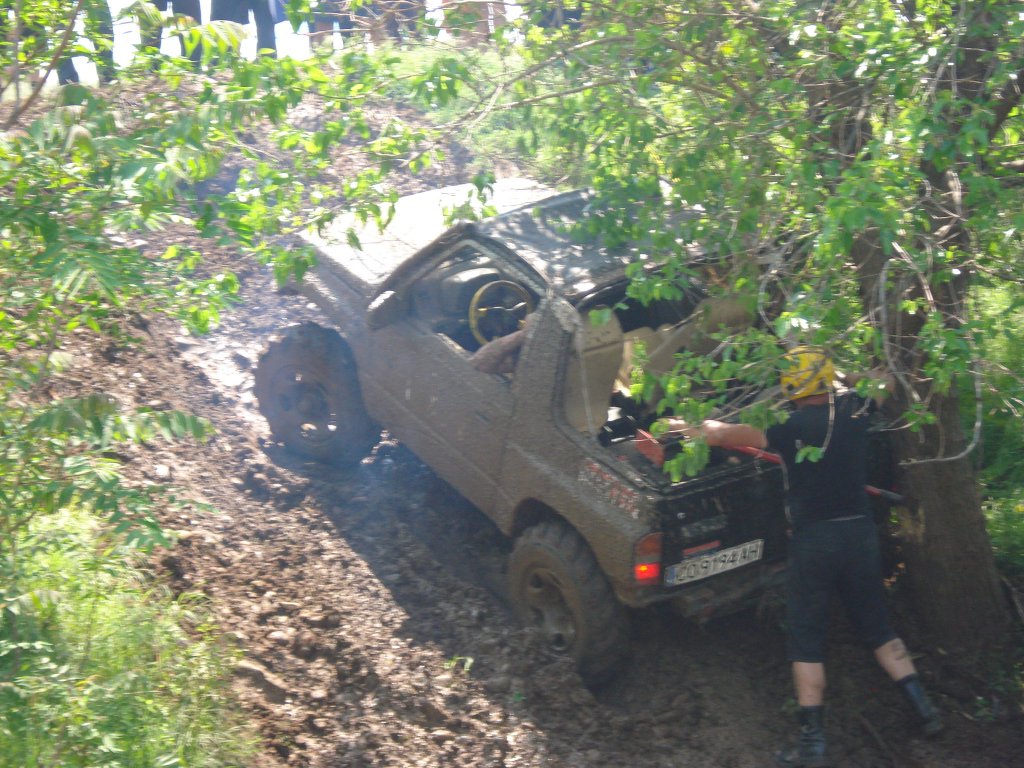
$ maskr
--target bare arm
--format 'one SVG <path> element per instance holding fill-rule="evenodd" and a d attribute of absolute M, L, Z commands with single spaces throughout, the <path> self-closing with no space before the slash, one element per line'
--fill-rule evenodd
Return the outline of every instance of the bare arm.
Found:
<path fill-rule="evenodd" d="M 479 371 L 492 374 L 509 373 L 514 370 L 518 352 L 524 340 L 525 334 L 525 329 L 521 329 L 508 335 L 491 340 L 472 355 L 470 359 L 470 364 Z"/>
<path fill-rule="evenodd" d="M 701 432 L 708 445 L 727 448 L 736 447 L 749 447 L 764 449 L 768 445 L 765 433 L 759 429 L 750 425 L 723 422 L 714 420 L 705 420 L 701 427 Z"/>
<path fill-rule="evenodd" d="M 689 437 L 703 437 L 709 446 L 726 448 L 739 447 L 751 447 L 759 449 L 767 448 L 767 438 L 761 430 L 749 425 L 724 422 L 715 420 L 706 420 L 699 426 L 689 425 L 680 420 L 669 418 L 668 423 L 670 431 Z"/>
<path fill-rule="evenodd" d="M 470 364 L 480 372 L 495 374 L 506 374 L 514 371 L 518 357 L 518 353 L 524 342 L 527 333 L 533 321 L 534 314 L 529 314 L 525 320 L 522 328 L 508 335 L 495 338 L 488 342 L 473 354 L 470 359 Z"/>

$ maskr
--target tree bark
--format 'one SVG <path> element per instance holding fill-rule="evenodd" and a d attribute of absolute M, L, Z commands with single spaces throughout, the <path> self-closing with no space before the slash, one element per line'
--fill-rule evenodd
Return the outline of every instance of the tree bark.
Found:
<path fill-rule="evenodd" d="M 949 460 L 931 460 L 921 457 L 960 454 L 965 444 L 960 413 L 955 392 L 947 396 L 934 396 L 931 410 L 938 421 L 917 434 L 905 429 L 893 433 L 894 453 L 901 466 L 900 477 L 907 503 L 900 517 L 900 537 L 905 557 L 907 577 L 918 613 L 939 645 L 946 650 L 960 653 L 995 648 L 1006 638 L 1008 614 L 998 577 L 982 511 L 976 476 L 969 455 Z"/>

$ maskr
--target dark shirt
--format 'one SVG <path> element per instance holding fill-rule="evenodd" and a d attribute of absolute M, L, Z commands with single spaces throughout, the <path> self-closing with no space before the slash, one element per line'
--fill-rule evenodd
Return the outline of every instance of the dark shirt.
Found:
<path fill-rule="evenodd" d="M 780 454 L 785 464 L 788 480 L 788 502 L 794 528 L 799 528 L 811 522 L 860 515 L 870 516 L 871 510 L 865 487 L 870 415 L 876 410 L 875 402 L 850 392 L 835 396 L 833 402 L 798 408 L 785 423 L 770 427 L 766 434 L 769 447 Z M 824 453 L 820 461 L 796 460 L 799 450 L 805 446 L 824 447 Z"/>

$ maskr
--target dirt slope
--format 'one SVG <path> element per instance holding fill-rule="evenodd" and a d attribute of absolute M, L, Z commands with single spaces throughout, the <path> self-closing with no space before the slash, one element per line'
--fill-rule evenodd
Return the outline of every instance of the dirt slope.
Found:
<path fill-rule="evenodd" d="M 134 481 L 167 483 L 185 496 L 214 505 L 218 513 L 168 512 L 165 523 L 182 535 L 177 549 L 158 555 L 158 569 L 177 590 L 208 594 L 217 620 L 245 654 L 236 678 L 237 693 L 264 740 L 260 766 L 557 766 L 593 768 L 629 765 L 750 767 L 771 764 L 770 755 L 794 730 L 777 600 L 769 596 L 760 609 L 696 626 L 655 610 L 635 615 L 632 663 L 614 683 L 596 694 L 584 689 L 568 662 L 542 653 L 513 622 L 501 593 L 507 544 L 493 526 L 402 447 L 385 439 L 356 471 L 344 472 L 302 463 L 271 443 L 252 396 L 252 368 L 273 333 L 295 322 L 320 317 L 298 297 L 277 291 L 268 270 L 202 243 L 212 265 L 232 268 L 241 278 L 243 303 L 205 338 L 191 338 L 165 320 L 148 319 L 138 348 L 93 347 L 83 333 L 78 365 L 55 394 L 97 390 L 111 392 L 124 403 L 184 409 L 211 419 L 219 433 L 207 445 L 139 446 L 124 453 L 125 471 Z M 949 715 L 949 734 L 932 743 L 918 737 L 896 694 L 840 624 L 832 641 L 829 735 L 837 765 L 978 767 L 1019 765 L 1024 746 L 1019 720 L 982 721 L 973 716 L 983 709 L 1002 716 L 997 704 L 974 701 L 976 682 L 951 679 L 937 650 L 919 647 L 907 620 L 899 628 L 922 657 L 920 667 Z M 403 191 L 465 180 L 457 163 Z"/>
<path fill-rule="evenodd" d="M 110 391 L 125 402 L 186 409 L 211 419 L 219 432 L 207 445 L 141 446 L 124 455 L 130 478 L 172 484 L 185 495 L 212 504 L 219 513 L 168 513 L 166 524 L 182 533 L 179 547 L 158 559 L 174 588 L 209 594 L 218 620 L 245 652 L 236 677 L 239 695 L 265 740 L 264 766 L 619 766 L 629 764 L 741 767 L 767 764 L 771 749 L 793 730 L 777 605 L 696 626 L 655 610 L 634 616 L 634 660 L 619 680 L 595 695 L 583 688 L 568 663 L 541 653 L 513 623 L 501 595 L 503 561 L 508 547 L 491 524 L 400 446 L 385 440 L 359 469 L 347 473 L 299 462 L 271 443 L 251 395 L 253 364 L 273 331 L 317 314 L 296 297 L 277 292 L 267 271 L 238 261 L 245 302 L 208 338 L 187 338 L 165 321 L 149 322 L 140 349 L 82 348 L 77 380 L 64 381 L 68 392 L 87 386 Z M 946 682 L 938 653 L 923 648 L 922 668 L 939 694 L 951 725 L 950 734 L 933 743 L 918 738 L 896 695 L 840 625 L 833 637 L 830 736 L 839 766 L 1010 766 L 1024 749 L 1019 722 L 989 723 L 970 720 L 969 693 Z"/>

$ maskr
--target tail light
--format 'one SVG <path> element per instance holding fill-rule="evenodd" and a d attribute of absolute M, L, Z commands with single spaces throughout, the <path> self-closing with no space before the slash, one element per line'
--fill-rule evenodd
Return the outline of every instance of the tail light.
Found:
<path fill-rule="evenodd" d="M 646 586 L 660 584 L 662 577 L 662 562 L 663 534 L 659 532 L 649 534 L 638 540 L 634 547 L 633 570 L 635 584 Z"/>

